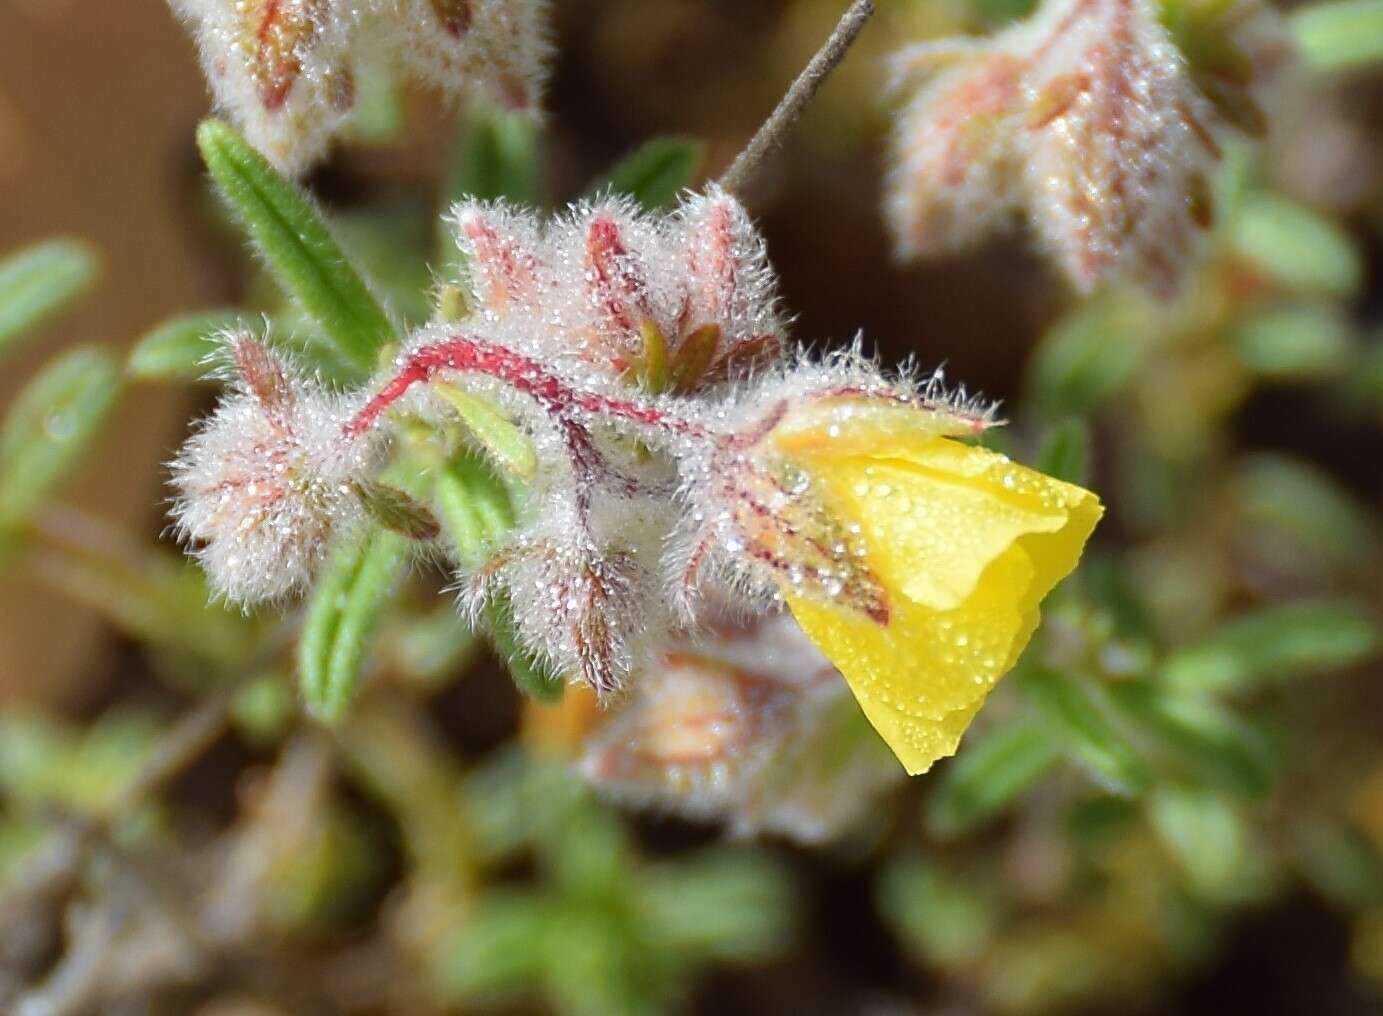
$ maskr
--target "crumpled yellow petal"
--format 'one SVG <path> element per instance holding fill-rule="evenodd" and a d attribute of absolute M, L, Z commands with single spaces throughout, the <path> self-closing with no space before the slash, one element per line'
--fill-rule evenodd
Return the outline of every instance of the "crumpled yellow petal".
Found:
<path fill-rule="evenodd" d="M 820 453 L 808 465 L 820 495 L 841 521 L 859 526 L 869 565 L 888 592 L 891 615 L 887 626 L 832 603 L 803 597 L 784 587 L 785 598 L 800 626 L 842 672 L 867 716 L 910 773 L 922 773 L 940 758 L 954 753 L 962 734 L 996 682 L 1014 665 L 1038 624 L 1040 600 L 1073 569 L 1103 510 L 1094 494 L 1017 465 L 991 451 L 921 434 L 917 442 L 883 445 L 878 455 Z"/>

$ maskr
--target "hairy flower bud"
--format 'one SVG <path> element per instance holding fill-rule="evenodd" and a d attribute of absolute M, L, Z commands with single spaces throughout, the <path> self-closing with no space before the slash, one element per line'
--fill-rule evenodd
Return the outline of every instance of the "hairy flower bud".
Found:
<path fill-rule="evenodd" d="M 776 283 L 761 240 L 739 202 L 714 187 L 705 194 L 689 195 L 673 215 L 644 215 L 625 200 L 611 200 L 579 206 L 549 224 L 502 204 L 462 203 L 453 212 L 458 244 L 467 257 L 472 304 L 489 323 L 504 330 L 500 338 L 547 361 L 577 359 L 609 378 L 636 382 L 652 393 L 690 394 L 779 359 L 784 345 L 785 322 L 777 304 Z"/>
<path fill-rule="evenodd" d="M 201 50 L 203 66 L 218 105 L 234 119 L 254 145 L 284 172 L 297 173 L 318 160 L 349 118 L 355 103 L 355 78 L 361 65 L 383 66 L 399 76 L 426 81 L 452 99 L 480 92 L 503 107 L 530 111 L 537 103 L 547 49 L 543 29 L 545 10 L 541 0 L 170 0 L 175 10 L 191 25 Z"/>
<path fill-rule="evenodd" d="M 357 526 L 364 516 L 356 482 L 369 473 L 377 442 L 367 436 L 347 438 L 343 429 L 351 411 L 341 400 L 311 388 L 254 338 L 240 333 L 225 339 L 236 369 L 236 381 L 214 411 L 187 442 L 172 466 L 172 483 L 176 491 L 172 510 L 176 531 L 206 571 L 216 593 L 244 605 L 297 592 L 309 581 L 334 537 Z"/>
<path fill-rule="evenodd" d="M 669 810 L 694 818 L 724 821 L 734 836 L 779 833 L 804 842 L 823 842 L 851 826 L 900 773 L 860 715 L 839 675 L 786 616 L 778 613 L 744 626 L 720 626 L 697 637 L 678 640 L 638 673 L 632 694 L 585 743 L 581 773 L 602 793 L 638 806 Z"/>
<path fill-rule="evenodd" d="M 1197 84 L 1227 81 L 1222 72 L 1196 77 L 1149 0 L 1049 0 L 1036 15 L 982 43 L 929 43 L 906 50 L 896 59 L 900 79 L 929 78 L 899 119 L 887 212 L 903 256 L 947 251 L 969 243 L 1025 207 L 1040 238 L 1083 292 L 1116 275 L 1166 293 L 1177 285 L 1197 237 L 1212 219 L 1208 177 L 1220 155 L 1219 135 L 1230 122 L 1243 124 L 1248 91 L 1219 89 L 1209 98 Z M 1224 49 L 1237 53 L 1233 40 L 1221 39 Z"/>

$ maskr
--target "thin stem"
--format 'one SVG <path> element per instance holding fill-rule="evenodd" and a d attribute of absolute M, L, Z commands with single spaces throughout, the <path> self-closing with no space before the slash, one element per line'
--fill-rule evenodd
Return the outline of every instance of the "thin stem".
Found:
<path fill-rule="evenodd" d="M 572 410 L 629 422 L 657 432 L 704 437 L 706 432 L 694 422 L 665 412 L 662 408 L 631 393 L 628 398 L 618 398 L 577 388 L 536 360 L 495 343 L 458 335 L 448 340 L 421 348 L 410 355 L 399 371 L 344 428 L 348 438 L 370 431 L 381 415 L 416 384 L 430 381 L 438 372 L 447 370 L 490 377 L 535 400 L 553 417 L 569 421 Z"/>
<path fill-rule="evenodd" d="M 842 17 L 830 37 L 792 84 L 773 112 L 719 180 L 720 184 L 727 192 L 734 193 L 742 188 L 758 169 L 765 157 L 779 144 L 843 58 L 875 10 L 873 0 L 856 0 Z"/>

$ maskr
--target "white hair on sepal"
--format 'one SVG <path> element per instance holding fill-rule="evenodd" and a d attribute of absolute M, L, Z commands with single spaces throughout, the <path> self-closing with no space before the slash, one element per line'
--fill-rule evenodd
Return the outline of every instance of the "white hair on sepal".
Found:
<path fill-rule="evenodd" d="M 496 321 L 518 311 L 533 313 L 540 312 L 543 301 L 549 298 L 554 281 L 541 226 L 533 214 L 503 199 L 489 201 L 463 200 L 452 205 L 445 217 L 452 240 L 464 257 L 464 279 L 454 280 L 465 286 L 471 311 L 488 320 Z"/>
<path fill-rule="evenodd" d="M 194 0 L 170 0 L 197 39 L 203 68 L 218 106 L 281 171 L 297 176 L 319 160 L 346 126 L 355 109 L 357 72 L 363 67 L 385 67 L 403 77 L 424 81 L 453 103 L 479 93 L 502 108 L 536 114 L 551 48 L 546 29 L 547 4 L 539 0 Z"/>
<path fill-rule="evenodd" d="M 685 191 L 675 212 L 668 218 L 667 233 L 685 263 L 685 272 L 690 281 L 692 306 L 706 322 L 718 324 L 729 341 L 742 341 L 765 335 L 784 336 L 791 322 L 778 297 L 778 280 L 768 256 L 767 243 L 740 201 L 713 182 L 700 192 Z"/>
<path fill-rule="evenodd" d="M 247 607 L 257 602 L 281 599 L 301 591 L 311 582 L 333 542 L 361 529 L 367 516 L 352 483 L 370 476 L 379 465 L 385 441 L 377 434 L 351 436 L 345 429 L 359 402 L 358 396 L 337 396 L 307 382 L 298 371 L 247 333 L 230 333 L 227 343 L 239 371 L 212 414 L 198 424 L 171 465 L 173 530 L 206 572 L 214 592 L 221 598 Z"/>
<path fill-rule="evenodd" d="M 546 511 L 534 518 L 482 568 L 459 584 L 459 606 L 477 624 L 483 616 L 487 605 L 501 589 L 506 593 L 519 639 L 525 649 L 553 662 L 558 670 L 591 686 L 604 699 L 619 693 L 632 669 L 645 659 L 650 644 L 671 629 L 671 622 L 636 548 L 626 544 L 599 544 L 570 510 Z"/>
<path fill-rule="evenodd" d="M 379 43 L 409 75 L 433 87 L 452 104 L 479 95 L 495 106 L 536 116 L 540 115 L 540 101 L 553 48 L 548 36 L 548 3 L 544 0 L 388 0 L 395 10 L 378 25 Z"/>
<path fill-rule="evenodd" d="M 360 21 L 382 2 L 374 0 L 364 5 L 339 3 L 334 0 L 295 0 L 275 10 L 278 30 L 261 38 L 255 16 L 270 17 L 259 5 L 247 5 L 241 0 L 171 0 L 174 9 L 189 26 L 197 40 L 204 72 L 219 110 L 236 122 L 248 140 L 285 174 L 296 175 L 324 156 L 332 140 L 349 119 L 353 106 L 354 46 Z"/>

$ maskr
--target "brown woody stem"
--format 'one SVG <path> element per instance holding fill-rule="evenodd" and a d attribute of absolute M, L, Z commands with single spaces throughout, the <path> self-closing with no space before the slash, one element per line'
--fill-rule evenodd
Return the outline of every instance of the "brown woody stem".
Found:
<path fill-rule="evenodd" d="M 742 188 L 752 177 L 768 154 L 781 143 L 785 136 L 846 54 L 875 10 L 874 0 L 856 0 L 842 17 L 826 42 L 792 84 L 778 105 L 718 182 L 728 192 L 734 193 Z"/>

